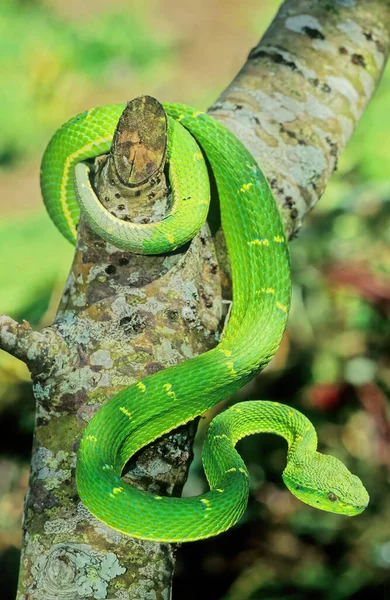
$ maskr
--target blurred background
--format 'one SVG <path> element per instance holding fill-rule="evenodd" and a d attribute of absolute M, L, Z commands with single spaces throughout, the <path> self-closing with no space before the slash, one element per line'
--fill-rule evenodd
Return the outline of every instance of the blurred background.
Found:
<path fill-rule="evenodd" d="M 239 448 L 251 472 L 251 496 L 247 512 L 238 526 L 217 538 L 183 546 L 179 552 L 173 592 L 176 598 L 215 600 L 300 599 L 390 598 L 390 425 L 388 403 L 390 387 L 390 131 L 390 68 L 342 158 L 326 193 L 291 246 L 294 289 L 293 306 L 287 335 L 273 364 L 241 394 L 240 398 L 264 398 L 290 402 L 312 420 L 319 434 L 321 450 L 339 456 L 364 481 L 372 499 L 366 512 L 354 520 L 320 512 L 298 503 L 282 485 L 281 475 L 285 462 L 285 442 L 273 436 L 254 436 L 240 442 Z M 198 0 L 192 3 L 175 0 L 82 0 L 2 0 L 0 8 L 0 311 L 18 319 L 28 319 L 36 329 L 52 323 L 74 250 L 58 233 L 43 210 L 39 188 L 39 162 L 46 144 L 57 127 L 74 114 L 96 105 L 122 101 L 147 93 L 163 101 L 181 101 L 205 110 L 236 73 L 281 4 L 275 0 Z M 0 587 L 2 600 L 14 600 L 18 570 L 23 498 L 27 487 L 35 408 L 27 369 L 22 363 L 0 351 Z M 204 423 L 197 436 L 196 454 L 184 492 L 190 496 L 205 490 L 199 451 L 205 430 Z"/>

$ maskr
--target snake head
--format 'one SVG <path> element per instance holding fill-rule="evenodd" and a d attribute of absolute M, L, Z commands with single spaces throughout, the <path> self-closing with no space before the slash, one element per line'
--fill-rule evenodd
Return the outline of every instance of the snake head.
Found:
<path fill-rule="evenodd" d="M 293 495 L 310 506 L 326 511 L 351 516 L 359 514 L 365 509 L 369 501 L 369 496 L 364 486 L 359 478 L 351 473 L 341 461 L 331 456 L 318 453 L 301 465 L 288 464 L 283 474 L 283 479 L 286 485 Z"/>

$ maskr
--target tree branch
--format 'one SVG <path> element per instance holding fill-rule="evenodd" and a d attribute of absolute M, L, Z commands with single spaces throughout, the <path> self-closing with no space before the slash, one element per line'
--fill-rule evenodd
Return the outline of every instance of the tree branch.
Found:
<path fill-rule="evenodd" d="M 54 367 L 58 369 L 63 358 L 67 356 L 68 352 L 68 348 L 55 328 L 46 328 L 39 332 L 33 331 L 31 327 L 27 321 L 18 322 L 3 314 L 0 318 L 0 348 L 15 357 L 23 361 L 28 366 L 31 373 L 37 378 L 50 375 Z"/>
<path fill-rule="evenodd" d="M 291 237 L 296 235 L 306 215 L 322 195 L 330 177 L 336 168 L 339 155 L 353 132 L 379 82 L 389 53 L 390 7 L 388 2 L 381 0 L 286 0 L 262 39 L 249 55 L 248 60 L 240 72 L 209 110 L 214 117 L 224 122 L 247 147 L 258 161 L 270 184 L 284 214 L 287 231 Z"/>
<path fill-rule="evenodd" d="M 83 506 L 77 496 L 74 475 L 77 447 L 86 423 L 107 399 L 133 382 L 172 364 L 183 361 L 214 346 L 221 318 L 220 289 L 217 264 L 207 225 L 190 245 L 166 256 L 148 256 L 130 255 L 103 241 L 81 219 L 74 260 L 53 327 L 58 331 L 68 350 L 60 371 L 45 378 L 33 376 L 37 413 L 30 485 L 25 507 L 24 540 L 18 598 L 59 599 L 116 597 L 118 581 L 122 590 L 120 598 L 145 598 L 151 589 L 155 598 L 168 598 L 173 573 L 174 549 L 169 545 L 134 540 L 111 529 L 95 519 Z M 165 116 L 159 103 L 148 97 L 131 101 L 120 119 L 110 155 L 97 161 L 94 185 L 107 208 L 119 217 L 149 222 L 160 219 L 169 206 L 163 170 L 168 129 L 160 119 Z M 195 423 L 163 438 L 137 455 L 129 465 L 126 475 L 132 484 L 158 494 L 180 495 L 190 462 Z"/>

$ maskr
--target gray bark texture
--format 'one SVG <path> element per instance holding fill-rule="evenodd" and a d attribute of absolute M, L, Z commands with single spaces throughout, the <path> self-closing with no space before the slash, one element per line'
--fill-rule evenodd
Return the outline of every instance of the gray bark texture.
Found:
<path fill-rule="evenodd" d="M 142 599 L 170 599 L 175 552 L 174 546 L 129 539 L 99 522 L 83 506 L 78 498 L 74 478 L 77 447 L 87 421 L 110 397 L 133 382 L 166 367 L 184 361 L 217 345 L 223 324 L 222 296 L 229 293 L 229 268 L 221 232 L 211 234 L 207 223 L 189 246 L 167 256 L 131 256 L 100 240 L 81 220 L 74 260 L 53 326 L 34 333 L 27 323 L 18 324 L 7 316 L 0 317 L 0 347 L 27 363 L 31 371 L 37 407 L 30 482 L 24 510 L 24 537 L 17 600 L 125 600 Z M 337 159 L 379 83 L 389 50 L 390 2 L 383 0 L 287 0 L 235 79 L 208 111 L 232 130 L 250 150 L 265 173 L 279 202 L 289 236 L 295 237 L 308 211 L 316 204 L 337 164 Z M 106 208 L 123 218 L 148 221 L 161 218 L 170 202 L 161 168 L 164 152 L 164 136 L 160 131 L 155 140 L 141 139 L 140 148 L 153 149 L 153 175 L 140 185 L 145 156 L 138 152 L 140 176 L 133 179 L 131 189 L 113 176 L 112 164 L 105 158 L 96 161 L 95 187 Z M 156 494 L 180 495 L 191 460 L 195 423 L 165 436 L 138 454 L 125 475 L 131 483 Z M 141 111 L 134 136 L 152 118 Z"/>

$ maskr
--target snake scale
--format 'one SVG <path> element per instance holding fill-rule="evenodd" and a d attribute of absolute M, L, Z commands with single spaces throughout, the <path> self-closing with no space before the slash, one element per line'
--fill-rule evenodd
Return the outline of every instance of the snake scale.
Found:
<path fill-rule="evenodd" d="M 311 422 L 299 411 L 278 402 L 250 401 L 234 405 L 211 421 L 203 447 L 202 458 L 210 490 L 203 495 L 189 498 L 172 498 L 149 494 L 123 482 L 121 475 L 123 467 L 133 454 L 162 435 L 200 415 L 249 381 L 268 364 L 280 344 L 289 312 L 291 288 L 288 243 L 279 209 L 265 178 L 254 159 L 241 142 L 222 124 L 206 114 L 180 104 L 163 104 L 168 117 L 168 151 L 169 177 L 174 199 L 170 214 L 160 222 L 142 226 L 118 220 L 100 204 L 89 181 L 88 168 L 82 161 L 109 152 L 116 125 L 124 108 L 123 104 L 92 109 L 70 120 L 55 133 L 43 157 L 41 176 L 42 193 L 49 214 L 61 233 L 74 243 L 80 207 L 91 227 L 106 240 L 129 252 L 156 254 L 169 251 L 192 238 L 206 219 L 210 192 L 205 156 L 215 178 L 221 210 L 221 218 L 232 267 L 233 291 L 233 310 L 220 343 L 212 350 L 149 376 L 122 390 L 101 407 L 87 426 L 78 451 L 76 473 L 77 488 L 84 505 L 98 518 L 112 527 L 133 537 L 164 542 L 184 542 L 214 536 L 235 524 L 246 508 L 249 490 L 249 476 L 246 466 L 235 449 L 236 442 L 244 436 L 262 432 L 273 433 L 286 438 L 288 446 L 287 464 L 283 474 L 285 484 L 295 496 L 310 505 L 328 511 L 349 515 L 360 514 L 368 504 L 368 495 L 361 481 L 336 458 L 317 452 L 317 436 Z"/>

